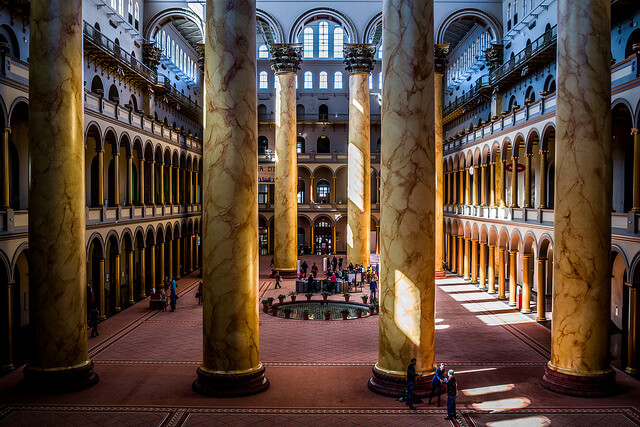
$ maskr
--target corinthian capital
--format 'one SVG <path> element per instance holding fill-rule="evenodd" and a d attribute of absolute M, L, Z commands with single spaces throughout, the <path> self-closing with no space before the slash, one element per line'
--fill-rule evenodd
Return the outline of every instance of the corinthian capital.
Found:
<path fill-rule="evenodd" d="M 346 64 L 346 70 L 351 73 L 369 73 L 373 70 L 375 63 L 374 57 L 377 49 L 375 45 L 371 44 L 344 44 L 344 50 L 345 58 L 343 62 Z"/>
<path fill-rule="evenodd" d="M 295 73 L 300 69 L 300 65 L 302 52 L 302 44 L 276 43 L 270 43 L 269 48 L 271 59 L 270 61 L 272 70 L 276 73 L 291 72 Z"/>
<path fill-rule="evenodd" d="M 444 74 L 446 68 L 447 62 L 447 56 L 449 52 L 450 48 L 450 44 L 436 44 L 434 47 L 434 67 L 435 73 Z"/>

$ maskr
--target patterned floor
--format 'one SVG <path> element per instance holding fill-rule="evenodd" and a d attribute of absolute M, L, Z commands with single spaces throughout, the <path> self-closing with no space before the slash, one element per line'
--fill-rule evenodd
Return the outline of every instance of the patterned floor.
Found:
<path fill-rule="evenodd" d="M 101 337 L 89 340 L 90 354 L 101 379 L 98 385 L 84 392 L 50 396 L 32 395 L 21 389 L 22 372 L 18 370 L 0 379 L 0 425 L 111 425 L 126 426 L 257 425 L 312 426 L 411 425 L 504 426 L 617 426 L 640 425 L 640 383 L 622 372 L 616 372 L 622 393 L 610 398 L 588 400 L 557 395 L 542 388 L 538 383 L 549 355 L 550 334 L 548 329 L 484 292 L 456 277 L 438 280 L 436 296 L 436 359 L 456 370 L 460 388 L 457 421 L 445 421 L 446 408 L 420 403 L 417 411 L 409 411 L 404 404 L 369 392 L 366 385 L 377 356 L 378 316 L 346 321 L 309 321 L 280 319 L 260 312 L 260 353 L 272 386 L 265 393 L 247 398 L 223 399 L 206 398 L 190 391 L 202 353 L 202 308 L 194 297 L 198 278 L 191 276 L 180 281 L 178 307 L 175 312 L 148 311 L 148 302 L 142 302 L 100 324 Z M 294 282 L 285 282 L 283 289 L 273 290 L 273 281 L 267 277 L 268 259 L 262 258 L 258 299 L 290 293 Z M 342 301 L 341 294 L 331 298 Z"/>

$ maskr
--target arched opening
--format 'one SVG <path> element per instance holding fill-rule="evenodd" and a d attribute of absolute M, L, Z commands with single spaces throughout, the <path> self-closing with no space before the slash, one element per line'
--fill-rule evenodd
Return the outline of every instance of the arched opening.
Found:
<path fill-rule="evenodd" d="M 30 298 L 29 271 L 28 250 L 26 249 L 19 254 L 14 267 L 13 275 L 14 285 L 13 283 L 12 319 L 13 353 L 14 365 L 17 366 L 27 361 L 30 354 L 31 339 L 32 333 L 30 326 Z"/>
<path fill-rule="evenodd" d="M 267 120 L 267 109 L 266 105 L 262 104 L 261 103 L 258 107 L 258 119 L 259 121 L 263 121 Z"/>
<path fill-rule="evenodd" d="M 330 222 L 328 218 L 322 217 L 316 222 L 314 229 L 314 245 L 316 254 L 328 254 L 332 253 L 333 243 L 333 229 Z"/>
<path fill-rule="evenodd" d="M 609 333 L 610 343 L 611 365 L 619 369 L 624 369 L 626 364 L 626 336 L 628 333 L 628 296 L 625 290 L 625 285 L 628 281 L 626 268 L 623 256 L 612 250 L 611 257 L 612 261 L 611 274 L 610 324 Z"/>
<path fill-rule="evenodd" d="M 109 100 L 115 103 L 119 103 L 119 93 L 117 87 L 113 84 L 112 84 L 109 89 L 109 94 L 108 96 Z"/>
<path fill-rule="evenodd" d="M 297 120 L 300 121 L 304 120 L 305 112 L 305 108 L 303 104 L 298 104 L 296 107 L 296 112 Z"/>
<path fill-rule="evenodd" d="M 297 136 L 296 148 L 296 152 L 299 153 L 305 153 L 305 138 L 301 136 Z"/>
<path fill-rule="evenodd" d="M 330 153 L 330 140 L 327 136 L 323 135 L 317 139 L 317 152 L 320 153 Z"/>
<path fill-rule="evenodd" d="M 266 154 L 268 149 L 268 140 L 266 136 L 262 135 L 258 137 L 258 154 Z"/>
<path fill-rule="evenodd" d="M 317 197 L 316 201 L 319 203 L 329 203 L 331 190 L 330 189 L 330 183 L 326 179 L 322 179 L 318 181 L 316 188 L 317 190 Z"/>
<path fill-rule="evenodd" d="M 328 121 L 329 110 L 327 105 L 325 104 L 321 104 L 319 107 L 318 112 L 319 118 L 318 116 L 319 121 Z"/>
<path fill-rule="evenodd" d="M 14 107 L 9 124 L 11 131 L 9 135 L 8 153 L 9 175 L 9 206 L 15 210 L 28 209 L 28 190 L 30 181 L 29 168 L 29 133 L 28 124 L 29 118 L 27 102 L 20 102 Z"/>
<path fill-rule="evenodd" d="M 97 75 L 93 77 L 91 85 L 91 92 L 95 93 L 99 95 L 103 95 L 104 94 L 104 90 L 103 85 L 101 78 Z"/>
<path fill-rule="evenodd" d="M 544 91 L 548 93 L 554 93 L 556 90 L 556 84 L 553 75 L 550 75 L 546 78 L 544 86 Z"/>
<path fill-rule="evenodd" d="M 297 203 L 300 204 L 304 204 L 305 202 L 305 184 L 304 180 L 300 179 L 298 180 L 297 189 Z"/>
<path fill-rule="evenodd" d="M 625 48 L 625 58 L 627 58 L 635 54 L 635 52 L 633 48 L 634 45 L 640 43 L 640 29 L 635 29 L 630 35 Z"/>
<path fill-rule="evenodd" d="M 612 207 L 615 212 L 620 213 L 625 213 L 630 211 L 633 207 L 633 162 L 634 158 L 633 147 L 633 136 L 631 135 L 632 121 L 631 113 L 626 105 L 621 103 L 614 107 L 612 113 L 612 148 L 613 182 Z"/>
<path fill-rule="evenodd" d="M 533 86 L 529 86 L 526 91 L 525 98 L 525 103 L 531 103 L 535 101 L 535 92 Z"/>
<path fill-rule="evenodd" d="M 131 95 L 130 100 L 130 105 L 133 111 L 138 111 L 138 105 L 136 97 L 133 95 Z"/>
<path fill-rule="evenodd" d="M 17 38 L 13 30 L 9 25 L 4 24 L 0 26 L 0 42 L 6 43 L 9 48 L 9 54 L 14 57 L 20 59 L 20 52 L 19 43 Z"/>

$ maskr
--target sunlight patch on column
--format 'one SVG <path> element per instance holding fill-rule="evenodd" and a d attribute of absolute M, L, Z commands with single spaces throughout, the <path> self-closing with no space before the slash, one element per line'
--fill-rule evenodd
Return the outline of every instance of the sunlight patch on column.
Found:
<path fill-rule="evenodd" d="M 360 102 L 356 99 L 353 99 L 353 106 L 356 107 L 361 114 L 364 114 L 364 108 Z"/>
<path fill-rule="evenodd" d="M 363 173 L 364 157 L 362 151 L 357 148 L 354 144 L 349 143 L 348 148 L 348 199 L 355 204 L 355 205 L 362 213 L 364 210 L 364 190 Z M 369 171 L 365 171 L 364 173 L 369 173 Z"/>
<path fill-rule="evenodd" d="M 419 347 L 420 344 L 420 321 L 421 315 L 420 296 L 420 292 L 413 282 L 401 272 L 397 270 L 395 272 L 395 291 L 394 314 L 394 321 L 398 327 L 412 343 Z"/>
<path fill-rule="evenodd" d="M 348 247 L 353 249 L 353 232 L 350 225 L 348 223 L 347 228 L 347 243 Z"/>

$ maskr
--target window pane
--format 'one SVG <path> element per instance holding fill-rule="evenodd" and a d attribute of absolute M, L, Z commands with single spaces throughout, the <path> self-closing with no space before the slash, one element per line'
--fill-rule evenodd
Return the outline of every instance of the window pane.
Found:
<path fill-rule="evenodd" d="M 267 89 L 268 87 L 268 75 L 266 71 L 262 71 L 259 75 L 259 88 L 262 89 Z"/>
<path fill-rule="evenodd" d="M 314 54 L 313 49 L 313 29 L 309 27 L 305 27 L 303 34 L 303 58 L 313 58 Z"/>
<path fill-rule="evenodd" d="M 343 82 L 342 77 L 343 77 L 341 72 L 337 71 L 334 75 L 334 89 L 342 89 L 343 87 Z"/>
<path fill-rule="evenodd" d="M 336 27 L 334 31 L 334 53 L 333 57 L 336 58 L 343 58 L 343 52 L 344 34 L 344 30 L 340 27 Z"/>
<path fill-rule="evenodd" d="M 382 89 L 383 80 L 382 76 L 382 72 L 380 72 L 378 78 L 378 85 L 379 89 Z"/>
<path fill-rule="evenodd" d="M 328 87 L 328 75 L 326 72 L 322 71 L 319 75 L 319 88 L 322 89 L 327 89 Z"/>
<path fill-rule="evenodd" d="M 268 58 L 268 50 L 267 46 L 263 44 L 264 45 L 260 45 L 258 53 L 258 58 Z"/>
<path fill-rule="evenodd" d="M 369 88 L 370 90 L 373 89 L 373 84 L 372 75 L 370 74 L 368 79 L 369 83 Z"/>
<path fill-rule="evenodd" d="M 308 71 L 304 73 L 304 89 L 312 89 L 313 85 L 313 76 L 311 72 L 309 71 Z"/>
<path fill-rule="evenodd" d="M 328 58 L 328 24 L 325 20 L 319 24 L 319 58 Z"/>

